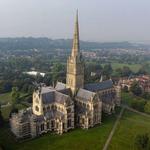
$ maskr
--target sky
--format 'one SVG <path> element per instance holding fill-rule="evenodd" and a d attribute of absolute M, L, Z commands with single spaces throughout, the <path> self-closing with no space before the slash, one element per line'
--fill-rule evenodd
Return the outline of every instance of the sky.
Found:
<path fill-rule="evenodd" d="M 58 39 L 63 38 L 67 39 L 73 37 L 73 32 L 75 19 L 76 9 L 78 9 L 79 13 L 80 39 L 88 41 L 108 42 L 115 41 L 136 41 L 138 42 L 143 41 L 150 42 L 150 0 L 0 0 L 0 37 L 30 37 L 28 36 L 37 37 L 46 37 L 54 39 Z"/>

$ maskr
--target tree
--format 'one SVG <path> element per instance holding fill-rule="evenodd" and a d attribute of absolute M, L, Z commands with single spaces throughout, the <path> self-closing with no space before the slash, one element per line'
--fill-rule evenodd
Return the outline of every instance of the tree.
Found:
<path fill-rule="evenodd" d="M 128 87 L 126 86 L 124 86 L 123 89 L 124 92 L 128 92 Z"/>
<path fill-rule="evenodd" d="M 134 81 L 131 86 L 130 89 L 133 94 L 137 96 L 140 96 L 142 94 L 142 90 L 138 82 L 136 81 Z"/>
<path fill-rule="evenodd" d="M 142 99 L 133 99 L 131 103 L 131 107 L 139 111 L 144 112 L 144 108 L 146 103 L 146 101 Z"/>
<path fill-rule="evenodd" d="M 131 72 L 132 73 L 131 69 L 127 66 L 124 66 L 122 69 L 122 75 L 125 76 L 130 76 Z"/>
<path fill-rule="evenodd" d="M 106 64 L 103 69 L 103 74 L 107 76 L 108 77 L 110 77 L 111 73 L 112 75 L 113 70 L 111 64 Z"/>
<path fill-rule="evenodd" d="M 121 77 L 122 75 L 122 69 L 120 68 L 118 68 L 114 71 L 116 71 L 116 76 L 117 76 Z"/>
<path fill-rule="evenodd" d="M 12 98 L 12 106 L 14 107 L 16 103 L 18 103 L 20 95 L 20 94 L 17 87 L 13 87 L 12 90 L 11 94 Z"/>
<path fill-rule="evenodd" d="M 147 101 L 146 106 L 145 104 L 144 110 L 145 112 L 150 114 L 150 101 Z"/>
<path fill-rule="evenodd" d="M 0 127 L 2 127 L 4 123 L 4 121 L 1 110 L 1 104 L 0 107 Z"/>
<path fill-rule="evenodd" d="M 150 100 L 150 93 L 148 92 L 143 92 L 142 97 L 145 99 Z"/>
<path fill-rule="evenodd" d="M 142 135 L 137 135 L 135 139 L 135 146 L 136 146 L 138 150 L 149 150 L 150 146 L 149 148 L 150 143 L 150 139 L 147 133 L 146 133 Z"/>

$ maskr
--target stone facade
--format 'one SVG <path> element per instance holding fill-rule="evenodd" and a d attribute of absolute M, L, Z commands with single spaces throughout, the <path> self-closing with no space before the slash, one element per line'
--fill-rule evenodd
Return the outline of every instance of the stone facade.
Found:
<path fill-rule="evenodd" d="M 10 124 L 12 132 L 16 135 L 17 138 L 24 138 L 31 137 L 33 138 L 44 133 L 50 132 L 54 132 L 58 134 L 61 134 L 67 131 L 76 127 L 80 127 L 84 129 L 87 129 L 101 123 L 102 111 L 108 114 L 114 113 L 116 105 L 120 106 L 120 86 L 114 86 L 112 80 L 102 81 L 98 83 L 84 84 L 84 62 L 82 56 L 80 52 L 79 43 L 79 35 L 78 18 L 78 14 L 76 18 L 74 38 L 72 52 L 67 62 L 67 73 L 66 84 L 59 82 L 58 81 L 55 87 L 39 86 L 37 90 L 34 91 L 33 96 L 33 101 L 32 108 L 28 108 L 27 110 L 22 110 L 16 114 L 12 114 L 12 117 L 10 119 Z"/>

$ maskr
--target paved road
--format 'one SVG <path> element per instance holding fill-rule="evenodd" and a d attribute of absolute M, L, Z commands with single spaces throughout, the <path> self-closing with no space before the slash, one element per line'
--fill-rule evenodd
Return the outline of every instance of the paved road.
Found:
<path fill-rule="evenodd" d="M 121 106 L 133 112 L 137 113 L 146 117 L 150 117 L 150 115 L 136 110 L 126 105 L 123 105 Z"/>
<path fill-rule="evenodd" d="M 105 144 L 103 148 L 103 150 L 107 150 L 110 142 L 115 131 L 119 122 L 120 118 L 121 118 L 125 108 L 123 106 L 118 117 L 117 118 L 117 119 L 109 135 Z"/>

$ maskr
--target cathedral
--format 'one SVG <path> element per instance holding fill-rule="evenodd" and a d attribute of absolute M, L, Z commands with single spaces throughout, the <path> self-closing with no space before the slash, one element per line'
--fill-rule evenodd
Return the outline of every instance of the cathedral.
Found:
<path fill-rule="evenodd" d="M 48 86 L 40 85 L 33 93 L 33 99 L 32 108 L 28 108 L 25 110 L 21 110 L 17 113 L 12 114 L 10 121 L 11 130 L 18 139 L 23 138 L 29 138 L 27 137 L 33 138 L 45 133 L 50 132 L 54 132 L 58 134 L 61 134 L 75 128 L 80 128 L 87 129 L 93 127 L 98 124 L 101 124 L 102 120 L 102 113 L 110 114 L 115 112 L 115 106 L 120 105 L 120 85 L 114 85 L 111 79 L 109 80 L 103 81 L 96 83 L 84 84 L 84 61 L 82 55 L 80 51 L 79 34 L 78 13 L 77 13 L 76 17 L 72 51 L 67 61 L 67 67 L 66 84 L 61 82 L 57 82 L 56 86 Z"/>

